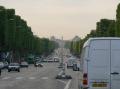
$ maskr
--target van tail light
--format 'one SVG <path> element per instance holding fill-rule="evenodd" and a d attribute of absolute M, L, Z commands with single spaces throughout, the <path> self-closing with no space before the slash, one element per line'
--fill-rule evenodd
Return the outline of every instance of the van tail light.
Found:
<path fill-rule="evenodd" d="M 89 74 L 85 73 L 83 75 L 83 85 L 88 85 L 88 75 Z"/>

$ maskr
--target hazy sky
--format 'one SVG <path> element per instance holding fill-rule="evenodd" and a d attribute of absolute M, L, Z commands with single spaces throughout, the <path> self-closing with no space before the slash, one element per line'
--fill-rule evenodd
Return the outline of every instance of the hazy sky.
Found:
<path fill-rule="evenodd" d="M 117 6 L 120 1 L 120 0 L 0 0 L 0 5 L 4 6 L 7 8 L 13 8 L 16 10 L 16 14 L 20 15 L 20 16 L 28 22 L 28 25 L 32 27 L 32 32 L 33 30 L 34 34 L 39 36 L 40 37 L 49 37 L 54 35 L 55 36 L 60 38 L 62 35 L 64 38 L 65 39 L 70 39 L 77 35 L 81 37 L 83 37 L 88 33 L 89 33 L 91 29 L 95 29 L 96 27 L 96 22 L 100 20 L 102 18 L 115 19 L 116 14 L 116 10 Z"/>

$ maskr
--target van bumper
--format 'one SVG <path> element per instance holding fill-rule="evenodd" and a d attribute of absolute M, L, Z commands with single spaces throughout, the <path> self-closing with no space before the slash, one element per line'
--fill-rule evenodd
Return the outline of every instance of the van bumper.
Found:
<path fill-rule="evenodd" d="M 78 87 L 80 87 L 77 89 L 90 89 L 86 86 L 83 86 L 81 83 Z"/>
<path fill-rule="evenodd" d="M 88 87 L 84 88 L 82 89 L 88 89 Z"/>
<path fill-rule="evenodd" d="M 88 89 L 88 87 L 79 87 L 79 89 Z"/>

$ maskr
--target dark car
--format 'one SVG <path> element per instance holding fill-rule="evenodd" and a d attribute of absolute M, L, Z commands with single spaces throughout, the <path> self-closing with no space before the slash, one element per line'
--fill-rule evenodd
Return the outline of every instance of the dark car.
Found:
<path fill-rule="evenodd" d="M 79 71 L 80 70 L 77 64 L 73 64 L 73 71 Z"/>
<path fill-rule="evenodd" d="M 27 67 L 28 69 L 29 64 L 26 62 L 21 62 L 20 66 L 23 67 Z"/>
<path fill-rule="evenodd" d="M 10 63 L 8 67 L 8 72 L 12 71 L 16 71 L 20 72 L 20 65 L 17 63 Z"/>
<path fill-rule="evenodd" d="M 33 65 L 36 67 L 42 67 L 44 66 L 40 63 L 42 62 L 37 62 Z"/>

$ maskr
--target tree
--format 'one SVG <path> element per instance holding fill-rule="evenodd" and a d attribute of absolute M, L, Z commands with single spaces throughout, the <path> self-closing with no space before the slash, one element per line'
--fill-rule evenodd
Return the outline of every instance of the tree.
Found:
<path fill-rule="evenodd" d="M 108 28 L 109 30 L 107 32 L 107 36 L 110 37 L 116 37 L 115 24 L 116 24 L 115 20 L 112 20 Z"/>
<path fill-rule="evenodd" d="M 97 29 L 96 27 L 97 32 L 98 33 L 96 33 L 98 37 L 109 37 L 111 33 L 108 33 L 115 30 L 108 31 L 111 29 L 113 29 L 115 28 L 110 25 L 113 25 L 114 21 L 115 20 L 102 19 L 99 21 L 101 22 L 97 22 Z"/>
<path fill-rule="evenodd" d="M 27 25 L 27 21 L 26 21 L 20 17 L 21 16 L 15 14 L 15 10 L 13 9 L 7 9 L 1 6 L 0 7 L 0 52 L 10 52 L 13 57 L 13 61 L 20 61 L 21 57 L 25 57 L 29 54 L 40 55 L 47 55 L 51 53 L 49 52 L 52 52 L 56 47 L 56 43 L 46 38 L 40 38 L 34 35 L 30 26 Z"/>
<path fill-rule="evenodd" d="M 116 30 L 115 28 L 116 32 L 115 33 L 117 37 L 120 37 L 120 3 L 117 7 L 116 14 L 117 12 L 116 17 Z"/>
<path fill-rule="evenodd" d="M 5 49 L 5 32 L 7 29 L 7 16 L 5 8 L 2 6 L 0 6 L 0 51 L 6 50 Z"/>

